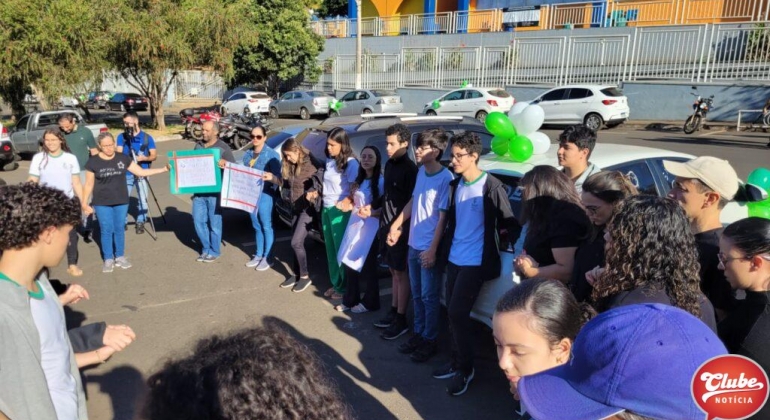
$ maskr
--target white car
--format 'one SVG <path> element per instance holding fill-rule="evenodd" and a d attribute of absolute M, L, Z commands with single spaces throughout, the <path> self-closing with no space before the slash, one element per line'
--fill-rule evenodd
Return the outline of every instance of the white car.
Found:
<path fill-rule="evenodd" d="M 604 170 L 618 170 L 628 176 L 637 187 L 640 193 L 665 196 L 671 188 L 674 177 L 663 169 L 663 160 L 686 161 L 696 156 L 661 149 L 615 144 L 597 144 L 589 160 Z M 489 172 L 506 184 L 514 214 L 520 214 L 520 198 L 519 182 L 523 175 L 537 165 L 547 165 L 559 168 L 556 156 L 556 145 L 553 145 L 547 154 L 534 156 L 525 163 L 512 162 L 509 158 L 489 154 L 482 157 L 479 163 L 480 168 Z M 484 284 L 471 313 L 471 317 L 491 327 L 492 316 L 497 302 L 504 293 L 521 280 L 513 271 L 513 261 L 523 245 L 523 238 L 520 238 L 515 247 L 507 252 L 501 252 L 501 276 Z M 737 201 L 730 202 L 721 213 L 722 224 L 727 224 L 748 217 L 748 209 L 740 192 Z"/>
<path fill-rule="evenodd" d="M 466 87 L 451 91 L 433 101 L 429 102 L 424 105 L 423 114 L 430 115 L 469 116 L 475 118 L 483 123 L 490 112 L 500 112 L 507 113 L 515 103 L 515 98 L 502 88 L 482 88 Z M 438 107 L 434 106 L 434 101 L 438 101 Z"/>
<path fill-rule="evenodd" d="M 78 99 L 77 99 L 73 97 L 69 97 L 61 96 L 59 102 L 62 107 L 73 108 L 74 108 L 78 107 L 79 103 Z"/>
<path fill-rule="evenodd" d="M 593 130 L 598 131 L 605 125 L 610 128 L 619 125 L 628 119 L 630 115 L 630 110 L 627 97 L 615 86 L 607 85 L 569 85 L 555 88 L 545 92 L 530 102 L 541 106 L 546 114 L 544 124 L 584 124 Z"/>
<path fill-rule="evenodd" d="M 269 105 L 272 99 L 267 93 L 256 91 L 249 91 L 247 92 L 242 92 L 234 93 L 222 103 L 221 110 L 223 115 L 232 114 L 240 114 L 247 108 L 250 113 L 260 113 L 265 114 L 269 112 Z"/>

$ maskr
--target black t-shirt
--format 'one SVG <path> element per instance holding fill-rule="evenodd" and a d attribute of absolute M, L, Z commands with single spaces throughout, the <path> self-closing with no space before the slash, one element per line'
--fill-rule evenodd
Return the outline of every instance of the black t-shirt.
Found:
<path fill-rule="evenodd" d="M 204 143 L 199 143 L 201 142 L 195 144 L 194 150 L 200 150 L 214 148 L 219 148 L 221 152 L 220 153 L 220 158 L 225 160 L 231 163 L 235 163 L 235 159 L 231 149 L 226 143 L 218 139 L 212 146 L 206 147 Z M 221 193 L 196 193 L 193 197 L 218 197 Z"/>
<path fill-rule="evenodd" d="M 726 279 L 723 271 L 718 268 L 719 240 L 723 229 L 721 228 L 698 233 L 694 236 L 698 247 L 700 268 L 701 290 L 712 303 L 715 308 L 726 311 L 730 311 L 735 307 L 736 303 L 735 295 L 729 283 Z"/>
<path fill-rule="evenodd" d="M 597 232 L 595 238 L 590 238 L 581 244 L 576 252 L 572 278 L 570 284 L 570 288 L 578 302 L 589 302 L 593 288 L 586 279 L 585 273 L 592 270 L 597 266 L 603 267 L 605 264 L 605 242 L 603 232 Z"/>
<path fill-rule="evenodd" d="M 612 309 L 618 307 L 636 304 L 655 303 L 663 304 L 672 306 L 672 302 L 665 290 L 657 288 L 643 287 L 628 291 L 624 291 L 609 297 L 599 307 L 605 310 Z M 700 311 L 700 319 L 716 333 L 717 329 L 714 307 L 705 296 L 699 295 Z"/>
<path fill-rule="evenodd" d="M 590 221 L 584 211 L 576 205 L 563 202 L 555 202 L 551 207 L 546 225 L 537 231 L 529 229 L 524 244 L 524 250 L 542 267 L 551 265 L 556 263 L 551 249 L 578 247 L 587 236 L 590 228 Z"/>
<path fill-rule="evenodd" d="M 389 227 L 403 210 L 407 203 L 411 200 L 416 180 L 418 168 L 405 152 L 402 156 L 389 159 L 386 163 L 384 171 L 384 189 L 382 197 L 382 214 L 380 219 L 382 227 Z M 404 223 L 404 228 L 408 227 L 408 223 Z"/>
<path fill-rule="evenodd" d="M 132 159 L 124 154 L 116 153 L 112 159 L 106 160 L 97 155 L 91 156 L 85 166 L 85 169 L 93 173 L 95 177 L 95 181 L 92 200 L 92 205 L 97 206 L 113 206 L 117 205 L 128 204 L 129 200 L 128 192 L 126 182 L 126 174 L 131 163 Z"/>

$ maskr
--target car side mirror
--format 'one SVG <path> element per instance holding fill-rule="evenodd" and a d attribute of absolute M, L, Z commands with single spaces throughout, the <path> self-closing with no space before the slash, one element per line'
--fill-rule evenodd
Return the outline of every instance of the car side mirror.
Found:
<path fill-rule="evenodd" d="M 537 98 L 530 103 L 534 104 L 537 104 L 541 102 L 542 100 L 542 98 Z"/>

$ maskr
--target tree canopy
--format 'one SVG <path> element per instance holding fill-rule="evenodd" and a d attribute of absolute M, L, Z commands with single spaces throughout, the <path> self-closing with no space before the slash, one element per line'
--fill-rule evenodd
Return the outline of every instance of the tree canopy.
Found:
<path fill-rule="evenodd" d="M 341 16 L 348 16 L 348 0 L 324 0 L 318 12 L 318 16 L 322 18 Z"/>

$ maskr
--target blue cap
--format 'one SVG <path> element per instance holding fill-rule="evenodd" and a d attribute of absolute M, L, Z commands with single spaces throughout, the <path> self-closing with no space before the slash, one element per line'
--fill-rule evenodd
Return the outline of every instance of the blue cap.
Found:
<path fill-rule="evenodd" d="M 532 417 L 539 420 L 602 419 L 626 410 L 636 414 L 652 418 L 691 419 L 703 420 L 705 415 L 697 406 L 691 394 L 691 383 L 694 374 L 702 364 L 713 357 L 727 353 L 726 348 L 710 328 L 699 319 L 676 307 L 660 304 L 640 304 L 620 307 L 604 312 L 586 324 L 577 337 L 572 350 L 572 358 L 568 363 L 534 375 L 522 377 L 518 384 L 518 391 L 524 406 Z"/>

